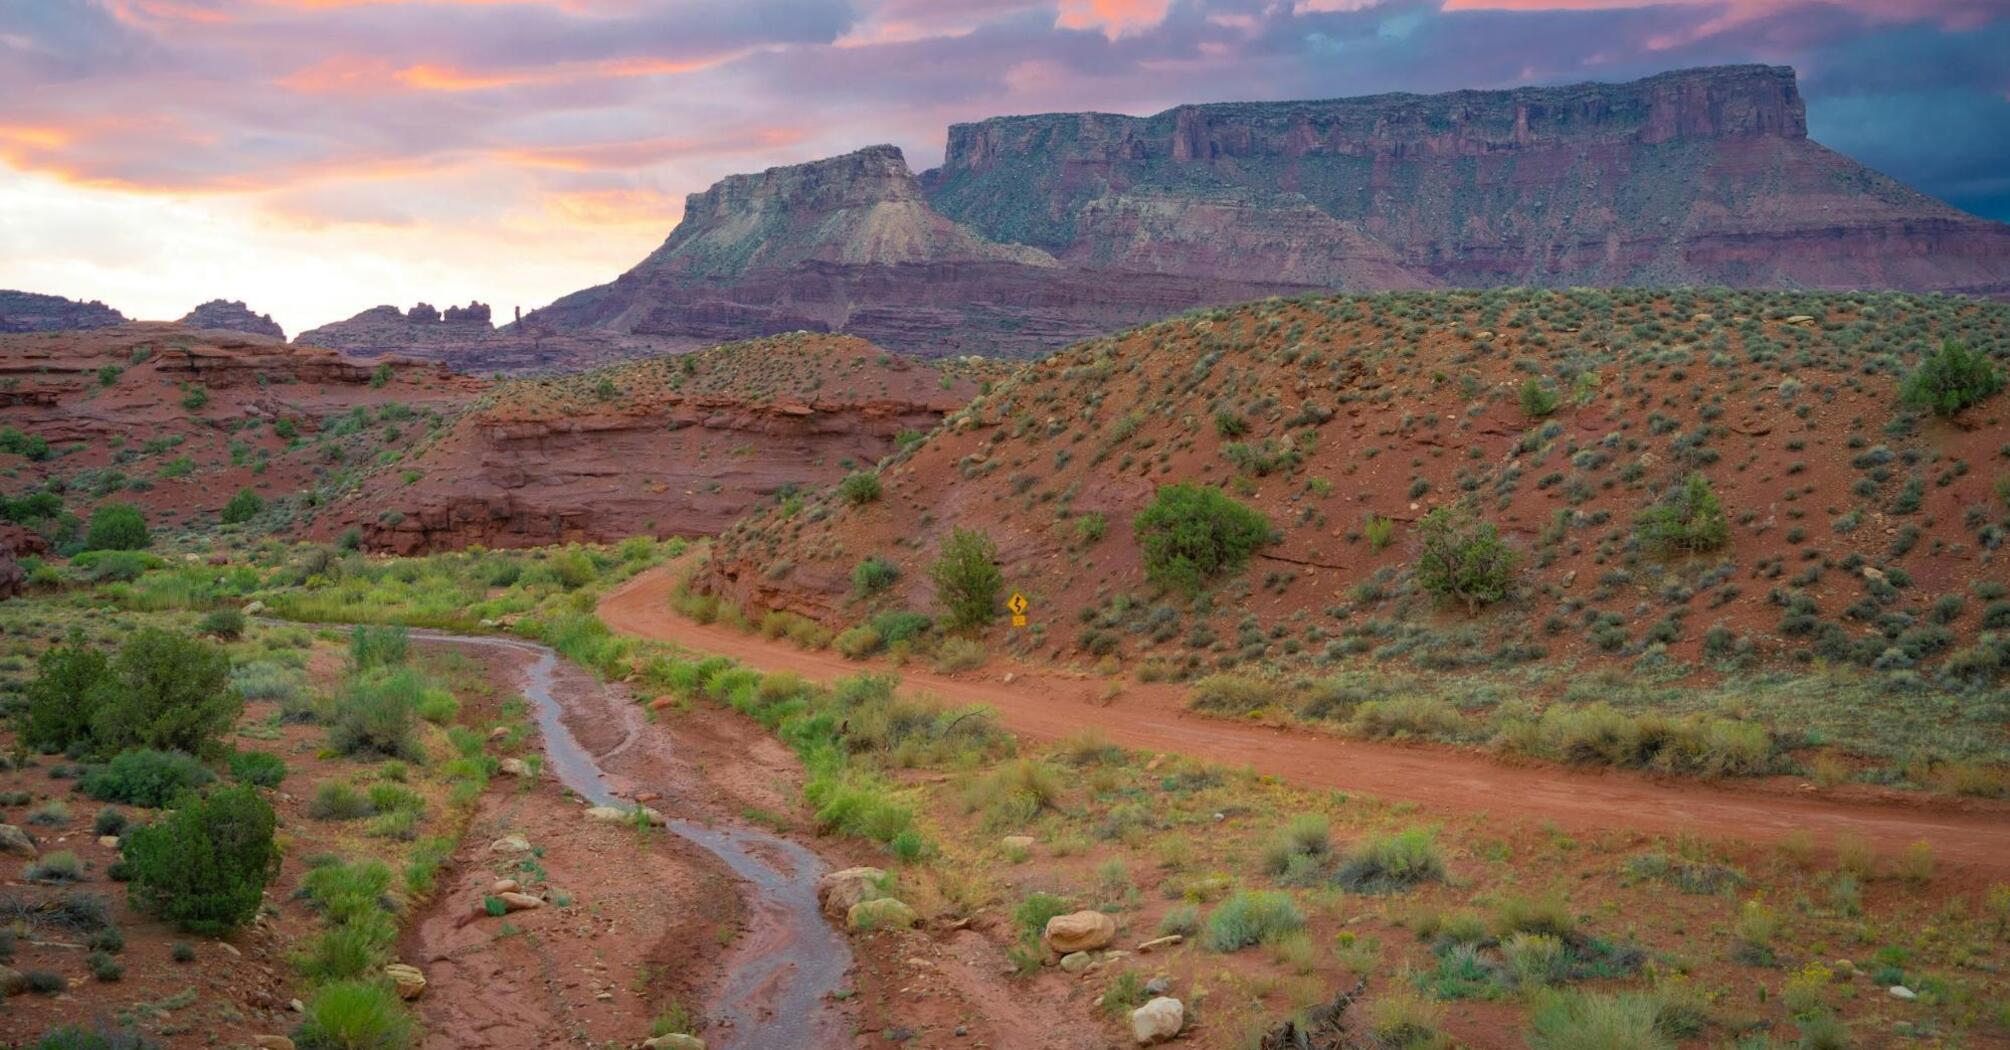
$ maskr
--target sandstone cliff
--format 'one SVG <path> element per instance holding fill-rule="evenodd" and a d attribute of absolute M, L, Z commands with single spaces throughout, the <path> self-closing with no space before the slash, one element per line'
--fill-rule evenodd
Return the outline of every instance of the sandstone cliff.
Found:
<path fill-rule="evenodd" d="M 460 371 L 483 374 L 526 375 L 590 367 L 649 354 L 689 348 L 697 344 L 689 340 L 668 340 L 617 332 L 608 327 L 580 325 L 561 333 L 548 324 L 511 324 L 499 328 L 491 323 L 491 306 L 478 302 L 440 309 L 422 301 L 406 312 L 391 305 L 376 306 L 343 320 L 304 331 L 296 338 L 300 344 L 330 348 L 358 358 L 388 354 L 438 363 Z"/>
<path fill-rule="evenodd" d="M 120 312 L 98 301 L 82 302 L 51 295 L 0 289 L 0 333 L 48 331 L 84 330 L 107 327 L 124 323 L 126 319 Z"/>
<path fill-rule="evenodd" d="M 1693 285 L 1889 289 L 2010 296 L 2010 228 L 1959 212 L 1810 141 L 1792 69 L 1742 66 L 1680 71 L 1629 83 L 1294 102 L 1190 105 L 1146 117 L 1083 113 L 998 118 L 951 128 L 943 166 L 915 177 L 891 146 L 725 180 L 688 200 L 686 217 L 661 248 L 614 282 L 570 295 L 525 319 L 561 332 L 715 340 L 799 329 L 851 332 L 901 352 L 928 355 L 986 352 L 1026 355 L 1193 307 L 1317 289 L 1394 290 L 1457 286 Z"/>
<path fill-rule="evenodd" d="M 265 336 L 284 341 L 284 330 L 268 315 L 255 313 L 248 308 L 244 302 L 215 299 L 199 305 L 182 318 L 179 323 L 193 328 L 211 330 L 227 330 Z"/>

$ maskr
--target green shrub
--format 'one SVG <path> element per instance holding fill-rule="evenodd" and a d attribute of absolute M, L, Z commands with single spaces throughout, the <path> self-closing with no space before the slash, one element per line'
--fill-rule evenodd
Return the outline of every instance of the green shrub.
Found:
<path fill-rule="evenodd" d="M 1188 703 L 1193 709 L 1240 716 L 1246 716 L 1273 706 L 1280 702 L 1282 695 L 1279 687 L 1273 680 L 1246 674 L 1223 672 L 1204 677 L 1194 683 L 1189 693 Z"/>
<path fill-rule="evenodd" d="M 1405 889 L 1426 881 L 1442 881 L 1446 875 L 1445 861 L 1432 832 L 1425 829 L 1410 829 L 1401 832 L 1373 837 L 1349 852 L 1336 875 L 1336 881 L 1345 888 L 1357 892 L 1390 892 Z"/>
<path fill-rule="evenodd" d="M 227 503 L 221 513 L 221 519 L 224 524 L 238 524 L 248 521 L 264 510 L 264 500 L 252 489 L 244 486 Z"/>
<path fill-rule="evenodd" d="M 925 614 L 906 610 L 897 610 L 877 614 L 870 622 L 871 629 L 877 632 L 885 646 L 913 640 L 926 634 L 933 626 L 933 620 Z"/>
<path fill-rule="evenodd" d="M 1304 916 L 1290 896 L 1282 891 L 1238 891 L 1218 906 L 1209 916 L 1203 940 L 1204 946 L 1212 951 L 1229 952 L 1260 944 L 1267 944 L 1304 927 Z"/>
<path fill-rule="evenodd" d="M 833 647 L 842 655 L 849 659 L 862 660 L 879 651 L 882 646 L 882 639 L 878 632 L 868 626 L 856 626 L 841 632 L 833 642 Z"/>
<path fill-rule="evenodd" d="M 186 796 L 183 804 L 153 824 L 133 830 L 125 841 L 123 856 L 132 871 L 128 891 L 134 906 L 190 932 L 218 935 L 248 922 L 258 914 L 264 889 L 278 871 L 279 855 L 274 843 L 275 812 L 250 786 L 214 789 L 206 798 Z"/>
<path fill-rule="evenodd" d="M 1901 401 L 1908 406 L 1929 409 L 1940 416 L 1951 416 L 2002 389 L 2005 380 L 1984 351 L 1970 351 L 1961 343 L 1949 340 L 1935 353 L 1922 358 L 1918 365 L 1900 382 Z"/>
<path fill-rule="evenodd" d="M 978 531 L 955 528 L 942 544 L 940 555 L 930 568 L 937 602 L 942 608 L 951 627 L 957 629 L 982 627 L 996 617 L 1002 583 L 1002 573 L 996 564 L 996 546 L 988 536 Z"/>
<path fill-rule="evenodd" d="M 857 506 L 878 500 L 882 492 L 881 482 L 876 474 L 868 472 L 855 472 L 846 476 L 839 484 L 838 491 L 840 498 L 850 505 Z"/>
<path fill-rule="evenodd" d="M 1054 917 L 1071 913 L 1076 909 L 1068 899 L 1053 894 L 1037 891 L 1027 895 L 1014 909 L 1014 921 L 1023 938 L 1036 940 L 1044 934 L 1047 923 Z"/>
<path fill-rule="evenodd" d="M 405 663 L 409 650 L 409 631 L 403 625 L 358 625 L 352 629 L 350 639 L 351 660 L 359 670 Z"/>
<path fill-rule="evenodd" d="M 391 671 L 379 668 L 348 680 L 330 704 L 327 719 L 330 746 L 347 755 L 368 754 L 416 761 L 424 757 L 417 736 L 417 705 L 426 688 L 417 672 L 402 667 Z"/>
<path fill-rule="evenodd" d="M 277 787 L 283 782 L 287 771 L 286 763 L 280 756 L 265 751 L 234 751 L 229 758 L 228 765 L 232 777 L 242 783 L 263 787 Z"/>
<path fill-rule="evenodd" d="M 1691 554 L 1715 550 L 1725 545 L 1729 538 L 1729 520 L 1707 479 L 1700 473 L 1692 473 L 1662 501 L 1641 514 L 1638 519 L 1636 533 L 1644 546 L 1659 553 Z"/>
<path fill-rule="evenodd" d="M 162 809 L 183 793 L 206 785 L 214 780 L 214 775 L 197 760 L 184 753 L 140 749 L 120 753 L 106 765 L 87 774 L 80 785 L 85 794 L 97 800 Z"/>
<path fill-rule="evenodd" d="M 90 518 L 85 544 L 86 550 L 141 550 L 151 545 L 151 540 L 144 514 L 137 506 L 124 503 L 106 503 L 95 509 Z"/>
<path fill-rule="evenodd" d="M 93 737 L 101 751 L 113 753 L 130 748 L 150 748 L 206 755 L 217 751 L 218 741 L 232 730 L 243 711 L 243 700 L 230 683 L 230 658 L 220 647 L 187 636 L 145 627 L 125 641 L 113 666 L 119 687 L 109 691 L 95 712 Z"/>
<path fill-rule="evenodd" d="M 40 659 L 38 675 L 25 688 L 26 703 L 22 732 L 24 742 L 37 749 L 54 752 L 91 742 L 95 715 L 116 683 L 109 661 L 101 651 L 78 640 L 46 650 Z"/>
<path fill-rule="evenodd" d="M 73 1025 L 66 1025 L 50 1030 L 31 1045 L 33 1050 L 160 1050 L 161 1044 L 133 1030 L 104 1027 L 101 1021 L 100 1026 L 89 1030 Z"/>
<path fill-rule="evenodd" d="M 1395 532 L 1395 524 L 1394 519 L 1370 514 L 1363 525 L 1363 535 L 1372 549 L 1378 552 L 1384 550 L 1393 543 Z"/>
<path fill-rule="evenodd" d="M 413 1037 L 413 1022 L 395 993 L 380 983 L 362 980 L 349 980 L 327 985 L 319 991 L 307 1005 L 306 1018 L 299 1030 L 299 1041 L 303 1050 L 403 1050 L 410 1045 Z"/>
<path fill-rule="evenodd" d="M 234 608 L 211 610 L 198 623 L 198 633 L 226 640 L 236 640 L 241 638 L 248 620 L 242 611 Z"/>
<path fill-rule="evenodd" d="M 864 560 L 855 567 L 851 577 L 853 593 L 861 597 L 868 597 L 888 589 L 900 577 L 900 571 L 896 565 L 875 555 Z"/>
<path fill-rule="evenodd" d="M 1560 938 L 1546 934 L 1518 932 L 1505 939 L 1501 945 L 1502 955 L 1518 984 L 1527 987 L 1543 987 L 1563 980 L 1567 975 L 1569 961 L 1566 954 L 1564 942 Z"/>
<path fill-rule="evenodd" d="M 1267 517 L 1210 486 L 1177 483 L 1159 487 L 1152 503 L 1133 519 L 1133 534 L 1140 547 L 1148 577 L 1158 586 L 1190 595 L 1198 594 L 1211 580 L 1240 570 L 1258 547 L 1274 542 L 1274 531 Z"/>
<path fill-rule="evenodd" d="M 374 815 L 376 811 L 367 797 L 353 785 L 342 781 L 330 780 L 318 785 L 315 796 L 308 805 L 308 815 L 314 819 L 338 821 L 354 820 Z"/>
<path fill-rule="evenodd" d="M 1471 508 L 1462 504 L 1437 508 L 1426 515 L 1416 528 L 1420 547 L 1415 569 L 1418 585 L 1429 594 L 1464 602 L 1470 611 L 1508 597 L 1519 557 L 1500 537 L 1496 526 L 1481 520 Z"/>
<path fill-rule="evenodd" d="M 1554 390 L 1546 386 L 1535 377 L 1529 377 L 1519 388 L 1519 402 L 1524 413 L 1531 418 L 1543 418 L 1554 413 L 1560 403 L 1560 395 Z"/>
<path fill-rule="evenodd" d="M 1620 993 L 1616 995 L 1569 990 L 1540 993 L 1530 1014 L 1526 1038 L 1530 1050 L 1674 1050 L 1677 1041 L 1660 1027 L 1660 1002 L 1648 993 Z"/>

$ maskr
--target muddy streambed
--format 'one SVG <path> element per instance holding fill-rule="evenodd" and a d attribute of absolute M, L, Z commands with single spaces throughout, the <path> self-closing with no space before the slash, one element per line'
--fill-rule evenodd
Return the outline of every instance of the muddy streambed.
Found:
<path fill-rule="evenodd" d="M 696 807 L 696 784 L 684 782 L 698 774 L 686 763 L 667 760 L 668 735 L 652 729 L 640 707 L 582 670 L 566 663 L 549 647 L 521 640 L 412 630 L 413 640 L 505 655 L 521 670 L 523 694 L 533 705 L 549 770 L 565 787 L 595 805 L 631 808 L 638 793 L 659 796 L 651 806 L 670 815 L 666 830 L 717 858 L 742 882 L 746 929 L 724 960 L 724 976 L 708 1005 L 707 1045 L 717 1048 L 817 1048 L 849 1045 L 844 1020 L 832 997 L 844 987 L 852 959 L 847 941 L 823 919 L 814 885 L 824 866 L 804 845 L 754 827 L 732 823 L 704 824 L 673 815 Z M 613 732 L 619 739 L 595 753 L 583 744 L 573 724 L 597 738 Z M 605 765 L 622 756 L 625 773 L 610 772 Z"/>

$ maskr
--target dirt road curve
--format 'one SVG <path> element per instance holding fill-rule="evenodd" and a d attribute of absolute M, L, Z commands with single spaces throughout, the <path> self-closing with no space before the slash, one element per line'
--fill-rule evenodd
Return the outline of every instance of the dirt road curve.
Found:
<path fill-rule="evenodd" d="M 1188 713 L 1179 687 L 1133 685 L 1108 706 L 1096 702 L 1102 683 L 1063 673 L 1004 666 L 996 659 L 977 676 L 942 676 L 921 669 L 875 667 L 719 626 L 696 624 L 670 610 L 671 571 L 662 567 L 643 573 L 603 599 L 597 612 L 613 630 L 732 657 L 766 671 L 788 670 L 821 682 L 876 669 L 898 674 L 907 686 L 958 703 L 995 707 L 1007 728 L 1032 741 L 1054 741 L 1090 727 L 1126 748 L 1183 754 L 1238 767 L 1246 765 L 1298 785 L 1360 792 L 1442 811 L 1549 821 L 1571 830 L 1631 830 L 1775 842 L 1794 832 L 1807 832 L 1825 847 L 1842 834 L 1856 834 L 1880 852 L 1894 853 L 1920 840 L 1931 844 L 1944 874 L 1959 883 L 1964 874 L 1994 876 L 2010 873 L 2010 805 L 1924 797 L 1889 800 L 1854 800 L 1798 794 L 1780 785 L 1734 787 L 1547 766 L 1510 766 L 1481 755 L 1443 748 L 1397 746 L 1238 723 Z"/>

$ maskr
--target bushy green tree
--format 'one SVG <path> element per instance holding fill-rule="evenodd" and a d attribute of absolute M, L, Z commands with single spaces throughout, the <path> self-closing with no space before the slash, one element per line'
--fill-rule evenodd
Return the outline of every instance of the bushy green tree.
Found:
<path fill-rule="evenodd" d="M 1240 570 L 1257 548 L 1274 541 L 1274 529 L 1264 514 L 1237 501 L 1211 486 L 1177 483 L 1159 487 L 1153 501 L 1133 519 L 1133 535 L 1141 549 L 1148 579 L 1168 589 L 1195 595 L 1217 577 Z"/>
<path fill-rule="evenodd" d="M 245 487 L 240 489 L 224 507 L 220 519 L 226 524 L 236 524 L 248 521 L 264 510 L 264 500 L 251 488 Z"/>
<path fill-rule="evenodd" d="M 136 747 L 181 751 L 197 755 L 212 755 L 243 712 L 243 699 L 230 684 L 230 660 L 219 646 L 157 628 L 145 628 L 135 633 L 122 646 L 113 668 L 117 681 L 93 716 L 93 736 L 102 752 L 113 753 Z"/>
<path fill-rule="evenodd" d="M 27 745 L 45 751 L 62 751 L 92 738 L 94 716 L 115 684 L 110 662 L 100 650 L 75 637 L 67 644 L 54 647 L 42 653 L 37 677 L 27 685 L 22 735 Z"/>
<path fill-rule="evenodd" d="M 1640 514 L 1636 531 L 1642 543 L 1650 549 L 1662 553 L 1698 553 L 1722 548 L 1729 540 L 1729 521 L 1719 499 L 1702 473 L 1692 473 L 1662 501 Z"/>
<path fill-rule="evenodd" d="M 138 507 L 124 503 L 107 503 L 93 510 L 86 535 L 85 550 L 140 550 L 150 546 L 151 540 L 144 514 Z"/>
<path fill-rule="evenodd" d="M 183 804 L 160 820 L 129 833 L 123 854 L 132 876 L 127 890 L 134 906 L 188 931 L 218 936 L 246 923 L 258 914 L 264 889 L 278 871 L 280 857 L 274 843 L 275 813 L 254 788 L 242 785 L 214 790 L 205 797 L 186 796 Z"/>
<path fill-rule="evenodd" d="M 1923 357 L 1915 369 L 1902 380 L 1900 390 L 1902 401 L 1909 406 L 1929 409 L 1940 416 L 1951 416 L 2003 388 L 2004 378 L 1985 352 L 1969 349 L 1959 342 L 1949 340 L 1935 353 Z"/>
<path fill-rule="evenodd" d="M 1504 542 L 1495 526 L 1480 519 L 1470 507 L 1460 504 L 1436 509 L 1428 513 L 1415 529 L 1420 547 L 1415 569 L 1416 582 L 1427 593 L 1464 602 L 1471 612 L 1486 604 L 1502 600 L 1510 594 L 1519 555 Z"/>
<path fill-rule="evenodd" d="M 987 535 L 979 531 L 955 528 L 943 543 L 939 557 L 929 568 L 937 599 L 951 628 L 981 627 L 996 617 L 1003 572 L 996 565 L 996 545 Z"/>
<path fill-rule="evenodd" d="M 1543 418 L 1555 412 L 1560 403 L 1560 396 L 1553 390 L 1547 387 L 1534 377 L 1529 377 L 1519 389 L 1519 399 L 1521 407 L 1525 414 L 1532 418 Z"/>
<path fill-rule="evenodd" d="M 868 472 L 854 472 L 843 479 L 838 488 L 839 494 L 846 503 L 856 506 L 875 501 L 880 498 L 882 490 L 880 479 L 876 474 Z"/>

